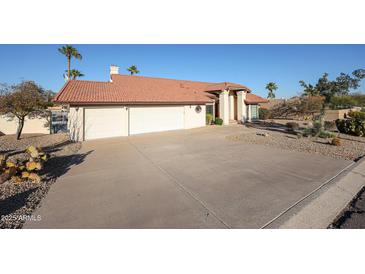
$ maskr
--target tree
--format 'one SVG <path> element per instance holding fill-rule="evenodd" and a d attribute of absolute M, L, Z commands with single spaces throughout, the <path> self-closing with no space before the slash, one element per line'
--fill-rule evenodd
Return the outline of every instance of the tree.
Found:
<path fill-rule="evenodd" d="M 320 113 L 324 102 L 324 97 L 320 96 L 301 96 L 303 97 L 294 98 L 282 103 L 275 106 L 271 109 L 271 113 L 273 118 L 283 118 L 299 116 L 300 117 L 304 117 L 311 116 L 313 120 L 316 114 Z"/>
<path fill-rule="evenodd" d="M 83 77 L 84 75 L 84 74 L 80 72 L 81 71 L 75 69 L 71 69 L 70 74 L 71 79 L 70 77 L 69 79 L 75 80 L 79 77 Z M 64 72 L 68 72 L 67 70 Z"/>
<path fill-rule="evenodd" d="M 67 78 L 68 80 L 71 79 L 71 58 L 73 57 L 79 60 L 83 59 L 82 58 L 81 54 L 79 53 L 77 49 L 70 45 L 65 45 L 67 46 L 63 46 L 57 50 L 59 51 L 59 52 L 67 57 L 68 63 L 68 71 L 67 69 L 68 75 L 67 73 L 68 78 Z"/>
<path fill-rule="evenodd" d="M 276 84 L 277 83 L 271 82 L 270 82 L 266 85 L 266 89 L 269 91 L 268 94 L 267 98 L 275 98 L 275 92 L 278 88 Z"/>
<path fill-rule="evenodd" d="M 24 126 L 25 119 L 27 116 L 31 118 L 43 115 L 47 104 L 47 96 L 42 88 L 33 81 L 24 81 L 19 84 L 12 86 L 9 91 L 4 94 L 0 97 L 0 115 L 6 115 L 11 118 L 18 118 L 18 126 L 16 134 L 16 139 L 19 140 Z"/>
<path fill-rule="evenodd" d="M 356 99 L 349 95 L 343 95 L 341 96 L 333 96 L 331 99 L 330 104 L 330 108 L 333 109 L 347 109 L 356 106 Z"/>
<path fill-rule="evenodd" d="M 130 73 L 130 75 L 138 74 L 140 72 L 135 65 L 130 66 L 128 69 L 127 67 L 127 71 L 131 72 Z"/>
<path fill-rule="evenodd" d="M 359 93 L 353 93 L 348 95 L 334 96 L 332 97 L 329 105 L 331 109 L 346 109 L 354 107 L 364 107 L 365 105 L 365 94 Z"/>
<path fill-rule="evenodd" d="M 53 100 L 56 94 L 56 93 L 51 90 L 48 90 L 44 91 L 44 94 L 46 102 L 46 107 L 50 107 L 54 106 L 54 104 Z"/>
<path fill-rule="evenodd" d="M 304 96 L 318 96 L 319 94 L 319 93 L 315 88 L 314 86 L 310 84 L 306 84 L 302 79 L 300 82 L 299 80 L 300 85 L 304 88 L 303 93 Z"/>
<path fill-rule="evenodd" d="M 330 103 L 332 97 L 339 96 L 348 95 L 350 91 L 359 88 L 361 80 L 365 77 L 365 69 L 358 69 L 354 71 L 353 70 L 352 75 L 341 73 L 336 79 L 332 81 L 328 79 L 328 73 L 324 73 L 321 78 L 319 78 L 315 86 L 310 84 L 306 84 L 302 79 L 299 83 L 304 88 L 303 95 L 319 95 L 325 97 L 325 104 Z"/>

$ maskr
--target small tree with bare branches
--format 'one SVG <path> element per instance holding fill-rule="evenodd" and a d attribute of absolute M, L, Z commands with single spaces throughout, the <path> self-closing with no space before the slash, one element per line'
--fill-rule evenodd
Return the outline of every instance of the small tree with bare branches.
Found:
<path fill-rule="evenodd" d="M 19 140 L 24 126 L 25 118 L 27 117 L 32 118 L 44 115 L 48 101 L 47 95 L 43 89 L 33 81 L 24 81 L 19 84 L 9 87 L 3 89 L 2 95 L 0 95 L 0 114 L 5 115 L 11 119 L 17 118 L 18 124 L 16 135 L 16 139 Z"/>

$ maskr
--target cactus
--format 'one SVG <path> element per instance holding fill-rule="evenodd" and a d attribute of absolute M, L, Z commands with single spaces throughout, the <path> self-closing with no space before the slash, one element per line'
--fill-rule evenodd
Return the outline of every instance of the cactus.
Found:
<path fill-rule="evenodd" d="M 26 151 L 30 156 L 32 158 L 37 158 L 39 157 L 39 153 L 37 149 L 33 146 L 29 146 L 26 150 Z"/>
<path fill-rule="evenodd" d="M 6 158 L 7 157 L 3 154 L 0 154 L 0 167 L 1 167 L 5 164 Z"/>
<path fill-rule="evenodd" d="M 28 178 L 34 182 L 39 183 L 41 180 L 40 176 L 38 174 L 34 173 L 30 173 Z"/>
<path fill-rule="evenodd" d="M 47 154 L 43 152 L 41 148 L 35 148 L 34 146 L 30 146 L 25 151 L 28 155 L 28 160 L 19 163 L 14 161 L 8 161 L 6 155 L 0 155 L 0 183 L 4 183 L 5 181 L 10 180 L 15 183 L 20 183 L 29 180 L 38 183 L 41 181 L 41 177 L 36 173 L 43 168 L 43 164 L 48 158 Z"/>
<path fill-rule="evenodd" d="M 21 177 L 25 179 L 25 178 L 29 178 L 30 173 L 25 171 L 23 172 L 22 173 Z"/>
<path fill-rule="evenodd" d="M 17 183 L 22 183 L 23 181 L 21 177 L 19 176 L 12 176 L 11 179 L 12 182 Z"/>
<path fill-rule="evenodd" d="M 7 161 L 6 163 L 6 167 L 9 168 L 14 167 L 17 165 L 15 163 L 11 161 Z"/>
<path fill-rule="evenodd" d="M 26 169 L 29 171 L 37 170 L 41 170 L 42 167 L 40 162 L 30 161 L 28 162 L 26 162 Z"/>

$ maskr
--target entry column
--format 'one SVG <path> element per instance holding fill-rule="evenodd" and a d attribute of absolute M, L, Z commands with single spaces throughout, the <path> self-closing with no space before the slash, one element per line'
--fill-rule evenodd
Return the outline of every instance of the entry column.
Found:
<path fill-rule="evenodd" d="M 238 91 L 237 94 L 237 118 L 241 123 L 245 123 L 247 119 L 247 107 L 245 103 L 246 96 L 246 92 L 244 91 Z"/>
<path fill-rule="evenodd" d="M 228 125 L 229 123 L 229 91 L 227 90 L 223 90 L 219 95 L 219 115 L 222 120 L 224 125 Z"/>

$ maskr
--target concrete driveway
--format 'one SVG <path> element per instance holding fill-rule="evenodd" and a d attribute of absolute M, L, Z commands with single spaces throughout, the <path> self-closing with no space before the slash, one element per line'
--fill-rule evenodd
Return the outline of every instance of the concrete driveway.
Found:
<path fill-rule="evenodd" d="M 84 142 L 79 155 L 86 155 L 84 161 L 74 166 L 53 185 L 41 206 L 34 214 L 41 215 L 42 221 L 26 223 L 25 228 L 259 228 L 349 164 L 350 161 L 338 160 L 318 155 L 286 151 L 263 146 L 246 144 L 227 140 L 225 136 L 242 133 L 246 128 L 237 126 L 214 127 L 152 134 Z"/>

